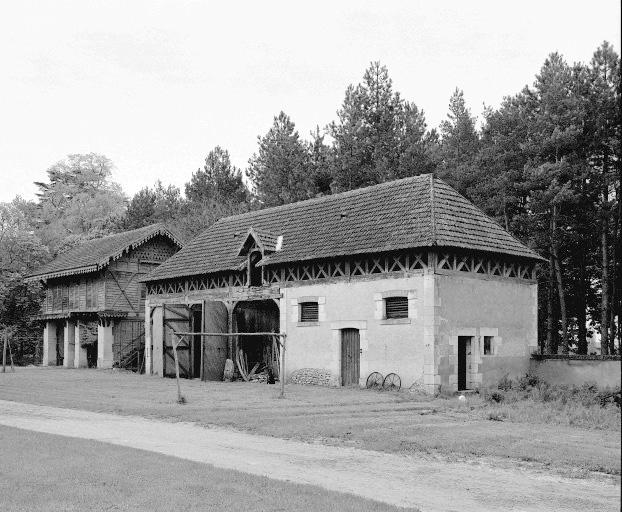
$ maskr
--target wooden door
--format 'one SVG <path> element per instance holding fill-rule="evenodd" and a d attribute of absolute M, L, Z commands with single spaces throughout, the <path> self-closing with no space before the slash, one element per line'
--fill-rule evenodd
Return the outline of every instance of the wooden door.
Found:
<path fill-rule="evenodd" d="M 360 338 L 358 329 L 342 329 L 341 354 L 341 380 L 343 386 L 358 385 L 360 377 Z"/>
<path fill-rule="evenodd" d="M 203 364 L 203 380 L 218 381 L 222 381 L 228 349 L 228 336 L 205 336 L 203 341 L 204 345 Z M 205 301 L 203 308 L 203 332 L 214 333 L 228 333 L 228 311 L 224 303 L 216 301 Z"/>
<path fill-rule="evenodd" d="M 165 377 L 175 377 L 175 363 L 173 349 L 173 340 L 178 341 L 173 332 L 191 332 L 192 311 L 188 306 L 179 304 L 163 306 L 163 373 Z M 191 378 L 193 374 L 192 341 L 192 336 L 184 336 L 181 343 L 177 344 L 177 353 L 179 364 L 180 377 L 187 378 Z"/>
<path fill-rule="evenodd" d="M 460 336 L 458 339 L 458 361 L 457 370 L 458 390 L 467 390 L 467 354 L 468 346 L 470 343 L 470 337 Z"/>

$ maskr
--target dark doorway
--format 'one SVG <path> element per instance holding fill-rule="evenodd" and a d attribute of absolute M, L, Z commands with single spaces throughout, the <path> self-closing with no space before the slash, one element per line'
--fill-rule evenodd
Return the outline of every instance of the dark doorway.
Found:
<path fill-rule="evenodd" d="M 86 346 L 86 352 L 87 362 L 88 368 L 96 368 L 97 366 L 98 352 L 98 348 L 99 340 L 97 336 L 94 341 Z"/>
<path fill-rule="evenodd" d="M 199 378 L 201 369 L 201 335 L 192 335 L 191 358 L 192 356 L 191 375 L 194 378 Z M 191 332 L 202 332 L 202 305 L 193 305 L 191 311 L 192 315 L 191 322 Z"/>
<path fill-rule="evenodd" d="M 458 363 L 457 367 L 458 379 L 458 389 L 459 391 L 467 389 L 467 357 L 470 351 L 471 341 L 471 337 L 465 336 L 458 336 Z"/>
<path fill-rule="evenodd" d="M 55 343 L 56 347 L 56 366 L 63 366 L 64 360 L 64 323 L 58 322 L 56 324 L 56 339 Z"/>
<path fill-rule="evenodd" d="M 250 253 L 249 260 L 249 285 L 252 286 L 257 287 L 262 285 L 262 268 L 257 266 L 257 263 L 261 260 L 262 256 L 260 251 L 256 250 Z"/>
<path fill-rule="evenodd" d="M 358 385 L 360 377 L 360 337 L 358 329 L 342 329 L 341 354 L 341 380 L 343 386 Z"/>
<path fill-rule="evenodd" d="M 279 308 L 273 300 L 263 300 L 259 301 L 244 301 L 237 304 L 234 310 L 234 332 L 244 333 L 273 332 L 278 333 L 280 328 L 280 319 Z M 258 371 L 269 366 L 276 376 L 278 372 L 279 350 L 277 341 L 274 336 L 245 336 L 241 334 L 238 339 L 234 352 L 234 358 L 238 351 L 242 351 L 243 355 L 247 362 L 248 370 L 259 364 Z"/>

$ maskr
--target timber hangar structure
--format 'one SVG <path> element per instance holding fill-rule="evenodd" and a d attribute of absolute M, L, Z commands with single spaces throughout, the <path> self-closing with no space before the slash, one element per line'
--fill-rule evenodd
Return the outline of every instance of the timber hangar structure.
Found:
<path fill-rule="evenodd" d="M 474 389 L 505 374 L 518 375 L 527 371 L 530 354 L 537 346 L 537 285 L 534 272 L 541 258 L 440 179 L 428 174 L 222 219 L 147 276 L 146 325 L 146 372 L 173 377 L 175 369 L 173 347 L 175 332 L 220 333 L 224 336 L 187 336 L 187 342 L 178 353 L 182 376 L 221 381 L 226 359 L 235 360 L 241 350 L 248 359 L 248 365 L 269 364 L 275 357 L 274 339 L 243 334 L 276 331 L 287 335 L 287 378 L 303 371 L 327 385 L 363 385 L 371 372 L 399 374 L 403 386 L 417 386 L 429 392 Z"/>
<path fill-rule="evenodd" d="M 31 281 L 39 281 L 44 285 L 45 297 L 38 319 L 44 323 L 42 364 L 63 366 L 69 368 L 92 367 L 109 368 L 114 366 L 139 371 L 144 370 L 144 317 L 146 288 L 138 279 L 147 274 L 174 254 L 181 248 L 181 241 L 160 223 L 88 241 L 62 254 L 27 277 Z"/>

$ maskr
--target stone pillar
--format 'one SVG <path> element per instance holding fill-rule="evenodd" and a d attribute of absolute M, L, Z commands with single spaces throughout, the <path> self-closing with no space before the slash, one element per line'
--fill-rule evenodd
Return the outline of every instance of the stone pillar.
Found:
<path fill-rule="evenodd" d="M 75 342 L 76 326 L 74 321 L 67 320 L 64 327 L 64 355 L 63 366 L 66 368 L 73 368 L 74 364 L 75 354 Z"/>
<path fill-rule="evenodd" d="M 55 366 L 56 364 L 57 353 L 56 349 L 57 337 L 57 327 L 55 321 L 47 321 L 44 328 L 43 337 L 43 351 L 42 366 Z"/>
<path fill-rule="evenodd" d="M 145 323 L 145 375 L 152 375 L 152 329 L 151 306 L 148 297 L 145 301 L 145 317 L 144 315 Z"/>
<path fill-rule="evenodd" d="M 85 336 L 86 326 L 82 324 L 78 321 L 75 328 L 75 340 L 74 363 L 74 368 L 84 368 L 88 367 L 87 353 L 87 349 L 82 347 L 81 344 Z"/>
<path fill-rule="evenodd" d="M 113 320 L 107 319 L 101 319 L 98 324 L 98 343 L 97 347 L 98 351 L 97 366 L 99 368 L 112 368 L 113 364 Z"/>
<path fill-rule="evenodd" d="M 436 276 L 431 272 L 423 275 L 423 316 L 424 338 L 424 384 L 427 392 L 432 394 L 439 391 L 441 382 L 438 372 L 438 362 L 436 356 L 436 352 L 437 338 L 439 334 L 439 325 L 440 321 L 438 312 L 439 306 L 438 293 L 436 283 Z"/>

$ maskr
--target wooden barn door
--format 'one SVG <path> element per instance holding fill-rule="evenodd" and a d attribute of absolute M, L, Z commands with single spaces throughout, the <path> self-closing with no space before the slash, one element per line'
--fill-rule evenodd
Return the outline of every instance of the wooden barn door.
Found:
<path fill-rule="evenodd" d="M 163 373 L 165 377 L 175 377 L 175 362 L 173 348 L 173 340 L 178 341 L 172 332 L 191 332 L 192 311 L 188 306 L 179 304 L 174 305 L 163 305 Z M 177 354 L 179 362 L 179 367 L 180 377 L 187 378 L 192 378 L 193 372 L 192 336 L 185 336 L 177 347 Z"/>
<path fill-rule="evenodd" d="M 203 380 L 218 381 L 222 381 L 228 349 L 228 336 L 204 336 L 203 373 Z M 217 333 L 221 332 L 226 334 L 228 331 L 228 310 L 224 303 L 216 301 L 205 301 L 203 308 L 203 332 L 213 333 Z"/>
<path fill-rule="evenodd" d="M 360 338 L 358 329 L 342 329 L 341 354 L 341 378 L 343 386 L 358 385 L 360 377 Z"/>

